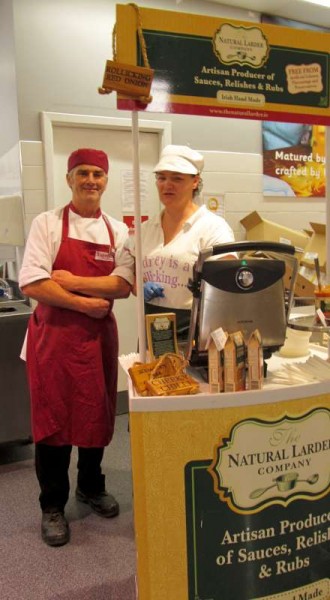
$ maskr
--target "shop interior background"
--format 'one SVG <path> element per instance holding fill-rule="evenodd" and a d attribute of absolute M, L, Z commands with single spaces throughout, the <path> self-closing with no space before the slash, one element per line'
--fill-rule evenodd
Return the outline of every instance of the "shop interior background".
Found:
<path fill-rule="evenodd" d="M 2 0 L 0 7 L 0 45 L 1 63 L 0 94 L 1 103 L 0 122 L 0 195 L 20 194 L 23 199 L 26 236 L 32 220 L 39 213 L 53 206 L 67 203 L 70 198 L 65 182 L 65 160 L 70 151 L 81 145 L 101 147 L 109 153 L 111 166 L 108 189 L 102 207 L 121 220 L 129 210 L 123 190 L 128 188 L 132 166 L 132 151 L 130 131 L 130 113 L 116 110 L 116 93 L 100 96 L 98 89 L 102 82 L 106 60 L 112 58 L 112 31 L 115 20 L 116 1 L 102 0 Z M 233 228 L 237 240 L 244 239 L 245 231 L 239 221 L 255 209 L 265 218 L 295 229 L 310 229 L 309 222 L 326 223 L 326 198 L 291 199 L 263 195 L 262 136 L 261 122 L 247 120 L 159 114 L 140 114 L 140 164 L 144 188 L 143 209 L 149 216 L 159 209 L 152 171 L 161 146 L 166 143 L 187 144 L 203 152 L 206 157 L 203 194 L 219 196 L 223 206 L 223 214 Z M 191 0 L 141 0 L 138 6 L 259 22 L 263 11 L 317 25 L 330 26 L 330 10 L 315 7 L 299 0 L 281 1 L 236 0 L 223 4 L 213 1 Z M 117 303 L 116 312 L 119 323 L 121 352 L 133 352 L 132 339 L 137 339 L 134 298 Z M 10 249 L 0 245 L 0 260 L 10 259 Z M 121 377 L 119 389 L 126 389 L 126 376 Z M 47 164 L 44 158 L 52 154 L 51 164 Z"/>

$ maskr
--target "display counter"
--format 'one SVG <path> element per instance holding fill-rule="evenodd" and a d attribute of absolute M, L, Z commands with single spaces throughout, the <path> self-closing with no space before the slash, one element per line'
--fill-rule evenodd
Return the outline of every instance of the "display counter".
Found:
<path fill-rule="evenodd" d="M 271 384 L 266 378 L 263 390 L 231 393 L 208 394 L 208 383 L 201 384 L 201 393 L 193 396 L 151 397 L 137 397 L 130 385 L 129 395 L 135 529 L 137 552 L 137 580 L 139 600 L 291 600 L 330 599 L 330 381 L 285 387 Z M 283 359 L 274 355 L 268 362 L 269 377 L 283 363 Z M 305 359 L 289 359 L 284 362 L 301 362 Z M 326 359 L 326 351 L 319 351 Z"/>

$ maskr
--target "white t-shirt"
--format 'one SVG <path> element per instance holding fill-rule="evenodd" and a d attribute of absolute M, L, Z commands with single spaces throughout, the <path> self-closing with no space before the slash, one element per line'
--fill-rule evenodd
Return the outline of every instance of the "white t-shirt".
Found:
<path fill-rule="evenodd" d="M 61 241 L 63 220 L 63 206 L 40 214 L 33 220 L 26 245 L 23 261 L 19 276 L 19 286 L 22 287 L 35 281 L 42 279 L 50 278 L 53 265 L 59 249 Z M 70 209 L 69 214 L 69 237 L 99 244 L 109 244 L 109 233 L 101 214 L 98 218 L 84 218 Z M 114 237 L 116 250 L 115 255 L 115 267 L 111 274 L 122 277 L 131 284 L 134 280 L 133 259 L 125 244 L 128 236 L 128 229 L 125 224 L 107 215 Z"/>
<path fill-rule="evenodd" d="M 152 281 L 160 284 L 164 289 L 165 298 L 156 298 L 149 302 L 153 305 L 179 309 L 190 309 L 192 304 L 192 294 L 187 287 L 188 281 L 192 276 L 192 268 L 198 257 L 200 250 L 220 244 L 234 241 L 233 231 L 223 218 L 211 212 L 203 205 L 186 221 L 182 229 L 171 242 L 165 245 L 160 214 L 144 222 L 141 226 L 142 252 L 142 267 L 144 281 Z"/>

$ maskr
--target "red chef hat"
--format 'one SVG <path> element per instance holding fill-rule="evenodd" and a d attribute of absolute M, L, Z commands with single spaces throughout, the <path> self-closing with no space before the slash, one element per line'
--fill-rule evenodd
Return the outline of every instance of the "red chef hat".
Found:
<path fill-rule="evenodd" d="M 68 173 L 75 167 L 82 164 L 91 165 L 96 166 L 104 170 L 105 173 L 108 173 L 109 167 L 108 157 L 104 151 L 98 150 L 90 148 L 81 148 L 71 153 L 68 159 Z"/>

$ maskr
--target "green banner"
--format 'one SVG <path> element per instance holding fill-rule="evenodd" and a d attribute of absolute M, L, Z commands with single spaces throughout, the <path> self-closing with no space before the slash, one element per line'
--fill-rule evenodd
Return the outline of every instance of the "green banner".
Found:
<path fill-rule="evenodd" d="M 279 103 L 291 106 L 329 107 L 329 54 L 324 52 L 312 52 L 294 48 L 275 46 L 270 47 L 267 63 L 258 68 L 241 65 L 235 62 L 228 64 L 223 63 L 215 56 L 212 38 L 154 31 L 144 31 L 149 60 L 156 72 L 153 90 L 166 90 L 169 95 L 191 96 L 209 98 L 214 98 L 218 93 L 232 94 L 233 101 L 236 92 L 247 94 L 262 94 L 267 103 Z M 300 71 L 303 63 L 306 77 L 311 80 L 321 78 L 324 84 L 321 91 L 316 83 L 314 90 L 289 93 L 287 83 L 287 74 L 291 73 L 293 77 Z M 143 65 L 141 53 L 139 53 L 138 65 Z"/>

